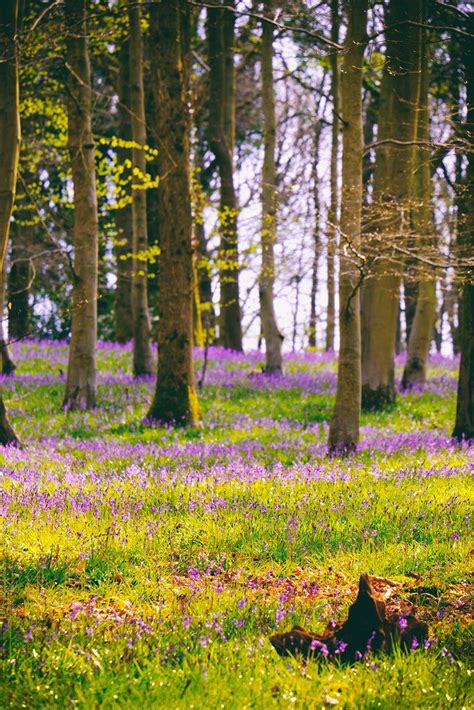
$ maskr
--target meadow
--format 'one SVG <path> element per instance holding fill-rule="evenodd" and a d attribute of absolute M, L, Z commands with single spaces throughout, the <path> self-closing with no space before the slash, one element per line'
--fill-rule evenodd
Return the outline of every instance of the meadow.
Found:
<path fill-rule="evenodd" d="M 6 406 L 26 447 L 0 450 L 1 569 L 0 574 L 0 708 L 325 708 L 472 708 L 472 541 L 471 530 L 473 449 L 451 441 L 458 361 L 433 355 L 427 387 L 398 397 L 397 406 L 385 414 L 364 414 L 360 450 L 347 458 L 327 457 L 326 438 L 336 381 L 335 357 L 320 353 L 287 355 L 284 375 L 268 378 L 261 371 L 263 360 L 259 352 L 240 356 L 212 347 L 201 397 L 203 427 L 186 431 L 148 426 L 144 419 L 154 386 L 153 379 L 132 380 L 130 347 L 101 343 L 99 350 L 99 407 L 91 413 L 61 412 L 67 357 L 66 344 L 34 341 L 16 344 L 17 373 L 1 382 Z M 345 616 L 361 572 L 374 576 L 374 587 L 392 609 L 405 614 L 412 610 L 430 626 L 430 642 L 409 652 L 368 658 L 354 665 L 278 658 L 267 637 L 298 623 L 316 631 Z M 202 352 L 195 352 L 198 380 L 202 370 Z"/>

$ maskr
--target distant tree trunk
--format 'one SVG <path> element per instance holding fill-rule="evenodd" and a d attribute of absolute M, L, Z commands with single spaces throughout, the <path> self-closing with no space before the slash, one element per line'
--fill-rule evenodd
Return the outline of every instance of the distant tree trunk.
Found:
<path fill-rule="evenodd" d="M 456 419 L 453 434 L 456 439 L 474 439 L 474 283 L 473 270 L 466 268 L 464 275 L 464 284 L 462 292 L 460 318 L 460 336 L 461 356 L 457 395 Z M 469 147 L 465 195 L 466 193 L 467 213 L 464 228 L 458 235 L 458 242 L 461 256 L 468 258 L 474 254 L 474 147 L 474 46 L 471 38 L 465 42 L 464 60 L 467 83 L 467 97 L 468 113 L 465 128 L 466 141 Z M 474 29 L 474 16 L 470 15 L 469 27 L 472 36 Z"/>
<path fill-rule="evenodd" d="M 29 298 L 32 274 L 29 250 L 34 240 L 34 226 L 26 223 L 33 217 L 30 210 L 24 211 L 22 210 L 18 220 L 13 229 L 14 237 L 11 243 L 11 260 L 8 282 L 8 300 L 10 304 L 8 315 L 8 330 L 10 339 L 19 339 L 27 337 L 30 333 L 30 315 Z"/>
<path fill-rule="evenodd" d="M 319 147 L 321 131 L 321 122 L 318 120 L 314 134 L 313 157 L 313 193 L 314 215 L 313 244 L 313 258 L 310 301 L 309 333 L 308 338 L 308 346 L 311 348 L 316 348 L 317 340 L 317 302 L 318 276 L 320 249 L 320 200 L 319 193 L 320 187 L 317 168 L 319 160 Z"/>
<path fill-rule="evenodd" d="M 334 351 L 335 323 L 335 293 L 336 289 L 335 272 L 335 256 L 337 241 L 338 197 L 339 191 L 338 182 L 339 132 L 339 77 L 338 54 L 333 50 L 330 56 L 331 68 L 331 93 L 333 101 L 333 110 L 331 136 L 331 149 L 330 182 L 331 199 L 328 217 L 327 236 L 327 293 L 328 297 L 327 312 L 326 342 L 325 347 L 326 351 Z M 334 43 L 339 41 L 339 0 L 331 0 L 331 38 Z"/>
<path fill-rule="evenodd" d="M 407 271 L 411 272 L 405 277 L 403 287 L 405 311 L 406 335 L 406 341 L 407 349 L 409 341 L 417 306 L 419 284 L 416 280 L 415 272 L 415 264 L 411 263 L 407 267 Z M 419 177 L 415 174 L 415 178 Z"/>
<path fill-rule="evenodd" d="M 273 79 L 273 25 L 264 21 L 262 29 L 261 61 L 262 73 L 262 103 L 264 122 L 264 155 L 262 179 L 262 262 L 259 288 L 261 320 L 266 353 L 265 372 L 270 374 L 282 371 L 282 336 L 278 328 L 275 314 L 273 293 L 275 274 L 274 246 L 277 239 L 277 217 L 278 205 L 275 154 L 276 132 L 275 101 Z M 264 0 L 264 12 L 267 17 L 272 18 L 273 0 Z"/>
<path fill-rule="evenodd" d="M 215 325 L 216 321 L 212 295 L 212 283 L 204 222 L 200 221 L 195 224 L 195 233 L 197 244 L 197 259 L 196 264 L 199 294 L 199 299 L 201 307 L 201 315 L 205 341 L 209 344 L 215 343 Z"/>
<path fill-rule="evenodd" d="M 156 391 L 148 416 L 160 422 L 181 425 L 195 425 L 199 419 L 199 407 L 195 387 L 192 351 L 193 335 L 193 317 L 192 313 L 193 295 L 192 224 L 189 161 L 189 120 L 184 71 L 189 48 L 183 41 L 188 35 L 182 31 L 190 8 L 184 0 L 163 0 L 150 9 L 152 38 L 151 44 L 153 85 L 156 105 L 160 107 L 157 113 L 157 134 L 161 140 L 158 162 L 159 167 L 162 216 L 160 223 L 160 282 L 158 331 L 159 351 Z"/>
<path fill-rule="evenodd" d="M 154 373 L 154 361 L 151 345 L 147 287 L 147 249 L 148 245 L 147 222 L 146 192 L 143 188 L 144 177 L 147 171 L 146 158 L 144 147 L 147 143 L 143 78 L 143 48 L 140 21 L 141 16 L 140 9 L 133 0 L 128 0 L 131 4 L 129 11 L 130 41 L 130 98 L 133 146 L 132 151 L 132 162 L 134 173 L 132 184 L 133 250 L 132 299 L 133 321 L 133 368 L 135 377 Z M 139 176 L 135 175 L 135 171 L 139 171 Z"/>
<path fill-rule="evenodd" d="M 19 91 L 17 49 L 16 42 L 18 14 L 18 0 L 3 0 L 0 4 L 0 52 L 3 60 L 0 64 L 0 218 L 0 273 L 3 274 L 5 257 L 8 242 L 11 216 L 14 202 L 18 168 L 20 139 Z M 0 445 L 19 444 L 19 440 L 8 419 L 2 397 L 0 395 Z"/>
<path fill-rule="evenodd" d="M 65 0 L 68 91 L 68 145 L 71 163 L 74 192 L 74 268 L 72 310 L 72 329 L 66 385 L 63 405 L 68 409 L 94 408 L 96 404 L 96 361 L 97 315 L 98 249 L 98 224 L 93 135 L 91 125 L 92 100 L 90 78 L 90 66 L 87 45 L 86 15 L 85 0 Z"/>
<path fill-rule="evenodd" d="M 209 142 L 219 170 L 221 199 L 219 216 L 221 240 L 219 259 L 220 269 L 221 310 L 219 323 L 221 343 L 225 348 L 238 351 L 242 351 L 242 334 L 239 289 L 238 239 L 237 224 L 237 198 L 234 183 L 233 155 L 235 138 L 235 119 L 234 34 L 235 16 L 232 11 L 221 8 L 219 0 L 215 0 L 216 7 L 208 7 L 207 29 L 208 33 L 208 57 L 210 70 L 209 85 Z"/>
<path fill-rule="evenodd" d="M 429 83 L 429 63 L 427 30 L 422 30 L 422 51 L 420 96 L 417 131 L 417 140 L 424 143 L 416 148 L 417 163 L 415 177 L 414 195 L 416 200 L 413 212 L 413 223 L 416 239 L 419 245 L 420 256 L 434 245 L 434 230 L 431 200 L 431 178 L 429 142 L 430 138 L 429 103 L 428 97 Z M 408 355 L 402 378 L 402 385 L 405 389 L 416 383 L 425 383 L 429 352 L 436 314 L 436 282 L 427 271 L 426 267 L 418 264 L 417 269 L 420 274 L 416 307 L 408 342 Z"/>
<path fill-rule="evenodd" d="M 120 200 L 122 204 L 116 212 L 116 222 L 117 236 L 115 248 L 115 253 L 117 261 L 117 280 L 115 294 L 115 337 L 117 342 L 124 343 L 130 341 L 133 336 L 132 291 L 131 293 L 132 277 L 132 259 L 130 255 L 133 253 L 133 223 L 130 186 L 121 187 Z M 132 137 L 131 126 L 129 80 L 129 41 L 124 41 L 119 53 L 118 92 L 120 102 L 118 108 L 120 138 L 125 141 L 131 141 Z M 130 160 L 130 149 L 120 146 L 117 150 L 118 164 L 123 166 L 126 160 Z"/>
<path fill-rule="evenodd" d="M 356 449 L 359 438 L 359 424 L 361 396 L 360 281 L 360 273 L 354 260 L 354 251 L 359 252 L 363 195 L 363 169 L 362 158 L 364 149 L 362 111 L 362 83 L 363 57 L 367 39 L 366 25 L 368 0 L 351 0 L 349 7 L 349 21 L 341 74 L 343 129 L 342 181 L 339 298 L 340 302 L 340 341 L 336 401 L 330 425 L 329 446 L 330 451 L 350 451 Z"/>
<path fill-rule="evenodd" d="M 10 375 L 15 371 L 16 367 L 15 363 L 12 358 L 8 342 L 5 336 L 4 327 L 4 316 L 5 294 L 5 273 L 4 270 L 0 273 L 0 339 L 1 361 L 1 372 L 5 375 Z"/>
<path fill-rule="evenodd" d="M 421 0 L 391 0 L 386 20 L 386 63 L 381 86 L 377 156 L 374 177 L 374 198 L 371 206 L 374 212 L 370 249 L 372 257 L 385 251 L 387 258 L 378 260 L 364 286 L 364 300 L 362 334 L 362 406 L 366 409 L 381 409 L 395 402 L 394 359 L 402 260 L 395 252 L 391 253 L 392 246 L 399 241 L 404 231 L 404 215 L 408 214 L 413 171 L 414 149 L 419 83 Z M 393 259 L 401 265 L 398 269 L 393 263 Z"/>

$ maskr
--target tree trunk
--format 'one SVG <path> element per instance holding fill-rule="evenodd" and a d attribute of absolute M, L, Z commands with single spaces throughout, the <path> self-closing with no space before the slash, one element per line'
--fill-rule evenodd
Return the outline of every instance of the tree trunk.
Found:
<path fill-rule="evenodd" d="M 326 351 L 334 351 L 335 321 L 335 292 L 336 288 L 335 277 L 335 255 L 337 242 L 338 196 L 338 172 L 339 138 L 339 77 L 338 54 L 333 50 L 330 56 L 331 68 L 331 93 L 333 101 L 333 108 L 331 138 L 330 186 L 331 196 L 327 230 L 327 293 L 328 297 L 327 312 L 326 342 L 325 347 Z M 339 0 L 331 0 L 331 38 L 333 42 L 339 42 Z"/>
<path fill-rule="evenodd" d="M 311 284 L 309 325 L 308 346 L 311 348 L 316 348 L 317 342 L 317 311 L 316 307 L 317 303 L 318 277 L 320 246 L 320 197 L 319 195 L 320 187 L 317 168 L 319 160 L 319 148 L 321 132 L 321 123 L 318 119 L 314 135 L 313 158 L 313 192 L 314 214 L 313 247 L 313 259 Z"/>
<path fill-rule="evenodd" d="M 416 200 L 414 208 L 413 221 L 415 236 L 420 247 L 420 256 L 434 245 L 434 230 L 431 200 L 431 188 L 430 151 L 429 146 L 430 137 L 429 102 L 428 96 L 429 86 L 429 63 L 427 30 L 422 30 L 422 52 L 420 98 L 417 131 L 417 140 L 425 143 L 416 148 L 417 166 L 414 191 Z M 415 313 L 409 334 L 407 362 L 404 369 L 402 380 L 402 387 L 407 388 L 416 383 L 425 383 L 428 359 L 436 314 L 436 280 L 428 273 L 426 268 L 417 264 L 417 268 L 420 273 Z"/>
<path fill-rule="evenodd" d="M 219 220 L 221 240 L 219 257 L 220 271 L 221 310 L 219 323 L 221 344 L 227 349 L 242 351 L 242 334 L 239 289 L 238 236 L 237 229 L 237 200 L 234 183 L 233 155 L 235 138 L 235 118 L 234 35 L 235 16 L 233 12 L 219 7 L 208 7 L 208 55 L 210 71 L 209 82 L 209 142 L 219 170 L 221 195 Z"/>
<path fill-rule="evenodd" d="M 8 330 L 10 339 L 21 339 L 27 337 L 30 333 L 30 321 L 29 294 L 31 285 L 32 273 L 29 250 L 34 240 L 34 227 L 31 223 L 33 216 L 30 210 L 21 210 L 12 230 L 14 237 L 11 242 L 11 260 L 8 281 L 8 300 L 10 304 L 8 314 Z"/>
<path fill-rule="evenodd" d="M 460 324 L 460 337 L 461 355 L 457 395 L 456 419 L 453 436 L 460 440 L 464 439 L 469 440 L 474 438 L 474 280 L 472 268 L 464 271 L 464 284 L 461 301 Z M 470 150 L 468 154 L 468 163 L 466 179 L 466 191 L 467 213 L 464 228 L 458 235 L 458 240 L 461 256 L 467 258 L 472 257 L 474 250 L 474 155 L 473 151 L 474 121 L 474 48 L 472 40 L 467 40 L 464 54 L 465 68 L 467 83 L 467 97 L 468 113 L 465 128 L 465 138 Z M 471 14 L 468 26 L 472 36 L 474 28 L 474 18 Z"/>
<path fill-rule="evenodd" d="M 147 143 L 143 78 L 143 49 L 140 22 L 141 15 L 140 9 L 132 0 L 128 0 L 131 4 L 129 11 L 130 41 L 130 84 L 132 136 L 133 143 L 132 154 L 133 175 L 132 188 L 133 242 L 132 308 L 133 312 L 133 368 L 135 377 L 154 373 L 154 360 L 151 345 L 147 285 L 147 249 L 148 245 L 147 222 L 146 191 L 143 186 L 147 169 L 144 147 Z"/>
<path fill-rule="evenodd" d="M 265 372 L 270 374 L 282 371 L 282 336 L 278 328 L 275 314 L 273 293 L 275 274 L 274 246 L 277 238 L 277 215 L 278 205 L 275 154 L 276 130 L 275 101 L 273 79 L 273 25 L 263 20 L 261 54 L 262 86 L 262 103 L 264 122 L 264 155 L 262 179 L 262 263 L 259 287 L 261 321 L 266 352 Z M 265 0 L 263 13 L 271 19 L 273 0 Z"/>
<path fill-rule="evenodd" d="M 71 163 L 74 192 L 74 268 L 72 310 L 72 329 L 66 385 L 63 406 L 68 409 L 94 408 L 96 403 L 96 361 L 97 315 L 98 249 L 98 224 L 93 135 L 91 125 L 92 102 L 90 68 L 86 35 L 86 15 L 85 0 L 65 0 L 68 91 L 68 145 Z"/>
<path fill-rule="evenodd" d="M 116 212 L 116 225 L 117 235 L 115 247 L 117 270 L 117 280 L 115 294 L 115 337 L 117 342 L 124 343 L 130 341 L 133 336 L 132 292 L 131 294 L 132 272 L 133 235 L 133 221 L 130 189 L 128 185 L 121 186 L 119 195 L 120 205 Z M 125 141 L 132 141 L 129 87 L 129 42 L 125 40 L 120 50 L 118 85 L 118 93 L 120 102 L 118 107 L 120 138 Z M 130 160 L 130 149 L 121 146 L 116 149 L 119 165 L 124 166 L 126 160 Z"/>
<path fill-rule="evenodd" d="M 8 242 L 11 216 L 14 202 L 19 160 L 20 135 L 19 94 L 17 50 L 16 42 L 18 14 L 18 0 L 3 0 L 0 4 L 0 51 L 3 60 L 0 64 L 0 218 L 0 273 L 3 273 L 5 256 Z M 0 445 L 14 444 L 19 444 L 19 440 L 8 420 L 2 397 L 0 395 Z"/>
<path fill-rule="evenodd" d="M 343 127 L 342 183 L 339 296 L 340 302 L 340 342 L 336 401 L 330 425 L 329 446 L 330 451 L 350 451 L 356 449 L 359 438 L 359 424 L 361 397 L 361 348 L 360 325 L 360 272 L 354 258 L 354 252 L 359 252 L 363 194 L 363 169 L 362 158 L 364 149 L 362 111 L 362 85 L 363 57 L 367 39 L 366 29 L 368 0 L 351 0 L 349 7 L 349 20 L 341 76 Z"/>
<path fill-rule="evenodd" d="M 11 355 L 7 339 L 5 338 L 4 327 L 4 316 L 5 294 L 5 273 L 3 270 L 0 274 L 0 342 L 2 374 L 9 375 L 15 371 L 16 366 Z"/>
<path fill-rule="evenodd" d="M 160 107 L 157 113 L 157 134 L 161 140 L 158 158 L 162 213 L 160 223 L 160 283 L 158 331 L 159 351 L 156 391 L 148 416 L 160 422 L 181 425 L 195 425 L 199 419 L 199 407 L 195 387 L 192 351 L 193 333 L 193 293 L 192 226 L 189 162 L 189 135 L 190 129 L 184 72 L 189 47 L 183 44 L 183 20 L 190 8 L 184 0 L 164 0 L 151 8 L 153 86 L 156 105 Z"/>
<path fill-rule="evenodd" d="M 381 409 L 395 402 L 394 363 L 395 345 L 402 261 L 392 247 L 403 238 L 405 214 L 409 213 L 413 167 L 419 81 L 421 0 L 391 0 L 386 17 L 386 62 L 381 87 L 377 154 L 374 176 L 372 233 L 368 246 L 370 260 L 385 252 L 387 258 L 376 261 L 372 272 L 365 282 L 362 333 L 362 406 L 366 409 Z"/>

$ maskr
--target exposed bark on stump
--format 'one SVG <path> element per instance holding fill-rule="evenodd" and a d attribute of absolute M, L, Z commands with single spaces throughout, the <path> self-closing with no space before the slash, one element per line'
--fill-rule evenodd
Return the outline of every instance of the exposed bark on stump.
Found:
<path fill-rule="evenodd" d="M 376 599 L 372 591 L 368 575 L 360 576 L 358 596 L 349 609 L 347 620 L 334 630 L 328 629 L 322 636 L 308 631 L 297 625 L 290 632 L 272 635 L 269 640 L 280 656 L 302 656 L 306 658 L 326 658 L 346 663 L 353 663 L 364 658 L 369 653 L 391 652 L 398 644 L 403 650 L 410 650 L 414 645 L 421 646 L 428 637 L 428 626 L 411 615 L 400 617 L 394 614 L 387 617 L 385 603 Z"/>
<path fill-rule="evenodd" d="M 68 409 L 80 409 L 93 408 L 96 403 L 96 368 L 98 253 L 98 225 L 94 149 L 91 121 L 92 105 L 90 66 L 87 46 L 86 11 L 84 0 L 66 0 L 65 4 L 68 89 L 68 145 L 71 163 L 74 192 L 74 267 L 72 310 L 72 327 L 66 385 L 63 406 Z"/>

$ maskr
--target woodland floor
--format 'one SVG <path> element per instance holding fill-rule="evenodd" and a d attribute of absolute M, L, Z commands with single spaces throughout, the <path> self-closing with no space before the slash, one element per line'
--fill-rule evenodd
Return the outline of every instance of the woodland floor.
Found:
<path fill-rule="evenodd" d="M 1 382 L 7 407 L 27 448 L 0 451 L 1 570 L 0 575 L 0 706 L 19 708 L 288 708 L 472 708 L 472 564 L 471 520 L 473 451 L 455 444 L 448 438 L 454 419 L 457 362 L 435 356 L 426 390 L 399 396 L 397 408 L 381 415 L 364 415 L 361 450 L 349 459 L 328 459 L 324 442 L 335 389 L 335 359 L 316 353 L 286 357 L 286 375 L 269 379 L 259 373 L 261 355 L 239 357 L 213 349 L 201 398 L 205 424 L 198 430 L 149 429 L 142 423 L 153 387 L 153 380 L 132 381 L 130 348 L 104 344 L 100 345 L 99 407 L 93 413 L 65 414 L 60 411 L 67 357 L 64 344 L 28 342 L 16 346 L 17 374 Z M 432 647 L 366 660 L 351 667 L 279 658 L 267 640 L 270 634 L 298 623 L 316 632 L 345 615 L 361 571 L 378 577 L 373 584 L 392 609 L 415 613 L 430 624 Z"/>

